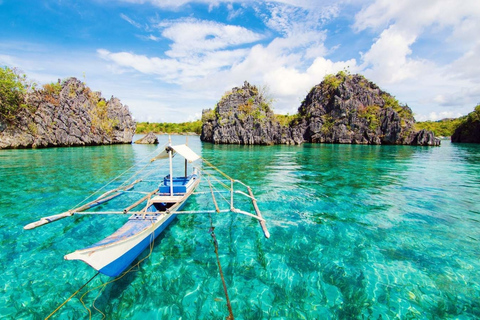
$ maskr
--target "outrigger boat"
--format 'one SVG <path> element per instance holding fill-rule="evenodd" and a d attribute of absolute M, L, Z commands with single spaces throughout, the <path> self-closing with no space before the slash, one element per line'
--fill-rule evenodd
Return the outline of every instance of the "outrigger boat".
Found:
<path fill-rule="evenodd" d="M 220 210 L 214 196 L 214 192 L 210 183 L 211 193 L 216 210 L 195 212 L 181 212 L 182 208 L 200 183 L 200 175 L 199 168 L 194 167 L 191 174 L 187 176 L 187 162 L 192 163 L 200 159 L 216 170 L 216 168 L 185 145 L 173 146 L 169 143 L 163 151 L 151 160 L 151 162 L 162 159 L 169 159 L 169 173 L 153 191 L 143 193 L 143 197 L 121 211 L 98 212 L 91 212 L 91 214 L 120 214 L 133 213 L 125 224 L 114 233 L 102 240 L 88 247 L 76 251 L 65 256 L 65 260 L 79 260 L 83 261 L 101 273 L 111 277 L 115 277 L 121 274 L 154 240 L 175 218 L 179 213 L 222 212 L 229 211 L 244 214 L 256 218 L 260 223 L 266 238 L 270 236 L 250 188 L 239 181 L 235 180 L 220 172 L 230 180 L 231 186 L 230 194 L 231 198 L 230 208 L 226 210 Z M 24 229 L 30 229 L 77 214 L 86 214 L 85 211 L 111 200 L 131 190 L 143 180 L 139 179 L 128 185 L 106 192 L 95 200 L 75 209 L 59 214 L 43 218 L 24 227 Z M 234 208 L 233 203 L 233 193 L 240 193 L 250 198 L 256 213 L 256 215 Z M 172 159 L 176 153 L 185 158 L 185 176 L 173 176 Z M 233 191 L 233 182 L 239 182 L 247 188 L 249 194 L 239 191 Z M 129 211 L 146 202 L 143 210 L 136 212 Z"/>

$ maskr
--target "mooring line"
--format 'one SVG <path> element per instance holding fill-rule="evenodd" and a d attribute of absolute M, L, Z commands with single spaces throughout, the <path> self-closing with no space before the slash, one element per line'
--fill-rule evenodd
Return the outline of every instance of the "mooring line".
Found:
<path fill-rule="evenodd" d="M 213 241 L 216 257 L 223 286 L 226 299 L 227 303 L 227 307 L 229 312 L 229 316 L 225 319 L 230 320 L 234 320 L 234 318 L 230 300 L 228 294 L 227 288 L 222 269 L 219 257 L 218 248 L 218 242 L 216 238 L 216 236 L 214 232 L 214 228 L 212 218 L 210 213 L 209 215 L 210 217 L 211 227 L 209 231 L 213 239 Z"/>
<path fill-rule="evenodd" d="M 93 277 L 84 284 L 74 293 L 66 300 L 59 306 L 49 315 L 44 319 L 47 320 L 53 315 L 61 308 L 70 300 L 77 294 L 89 283 L 96 277 L 100 274 L 99 273 L 98 271 Z"/>

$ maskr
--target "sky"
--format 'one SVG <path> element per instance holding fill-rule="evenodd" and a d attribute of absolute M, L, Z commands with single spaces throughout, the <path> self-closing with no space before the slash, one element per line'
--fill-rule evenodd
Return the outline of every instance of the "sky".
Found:
<path fill-rule="evenodd" d="M 184 122 L 200 119 L 203 109 L 213 108 L 225 92 L 247 81 L 266 91 L 275 113 L 294 114 L 312 87 L 321 82 L 325 75 L 343 70 L 361 74 L 411 108 L 417 121 L 436 120 L 469 114 L 480 101 L 480 1 L 476 0 L 327 0 L 286 0 L 268 1 L 246 0 L 44 0 L 0 0 L 0 66 L 17 67 L 36 83 L 43 84 L 71 77 L 83 80 L 93 91 L 100 91 L 107 100 L 113 95 L 127 105 L 137 121 L 162 122 Z"/>

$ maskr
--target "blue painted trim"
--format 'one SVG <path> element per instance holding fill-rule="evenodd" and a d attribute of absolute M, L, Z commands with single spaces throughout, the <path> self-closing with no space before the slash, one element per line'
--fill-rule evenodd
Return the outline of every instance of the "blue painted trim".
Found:
<path fill-rule="evenodd" d="M 101 273 L 111 277 L 115 277 L 119 275 L 141 254 L 160 233 L 164 231 L 167 226 L 177 217 L 173 214 L 155 230 L 153 237 L 150 235 L 145 238 L 141 242 L 117 259 L 113 261 L 98 271 Z M 197 174 L 193 174 L 186 178 L 183 177 L 179 178 L 174 178 L 174 179 L 182 181 L 186 180 L 187 182 L 192 179 L 197 179 Z M 181 210 L 185 204 L 188 199 L 186 199 L 178 208 L 177 210 Z M 151 210 L 152 206 L 147 209 L 147 212 L 156 212 L 156 210 Z M 175 188 L 175 181 L 174 186 Z"/>
<path fill-rule="evenodd" d="M 101 273 L 111 277 L 115 277 L 121 274 L 151 243 L 152 239 L 151 234 L 143 240 L 133 248 L 120 257 L 104 267 L 98 271 Z M 153 238 L 154 239 L 176 218 L 176 214 L 171 216 L 155 230 Z"/>

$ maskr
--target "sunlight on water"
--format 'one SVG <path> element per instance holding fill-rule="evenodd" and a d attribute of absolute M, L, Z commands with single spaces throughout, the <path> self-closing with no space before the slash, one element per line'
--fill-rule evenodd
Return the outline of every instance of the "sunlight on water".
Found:
<path fill-rule="evenodd" d="M 271 239 L 265 239 L 258 223 L 247 217 L 224 214 L 213 215 L 220 256 L 235 319 L 476 319 L 480 316 L 480 146 L 443 142 L 440 148 L 397 146 L 315 145 L 291 146 L 219 146 L 201 143 L 197 137 L 189 137 L 189 144 L 197 152 L 228 174 L 252 186 L 271 233 Z M 120 145 L 113 146 L 0 151 L 0 206 L 1 214 L 0 315 L 7 319 L 44 319 L 94 275 L 95 271 L 82 262 L 63 260 L 64 255 L 100 240 L 121 226 L 126 216 L 75 216 L 29 231 L 22 230 L 24 225 L 41 217 L 66 211 L 129 168 L 138 169 L 155 153 L 156 147 L 147 145 Z M 224 319 L 228 313 L 209 228 L 209 215 L 182 215 L 158 238 L 150 256 L 125 277 L 104 286 L 111 278 L 99 276 L 55 314 L 54 319 L 88 319 L 90 310 L 92 319 L 127 319 Z M 190 199 L 187 209 L 215 209 L 208 195 L 199 194 Z M 185 137 L 174 137 L 174 143 L 183 143 Z M 199 191 L 208 191 L 208 184 L 203 184 Z M 239 203 L 242 208 L 251 210 L 246 203 Z M 138 259 L 148 257 L 148 249 Z M 160 136 L 161 143 L 166 143 L 166 136 Z"/>

